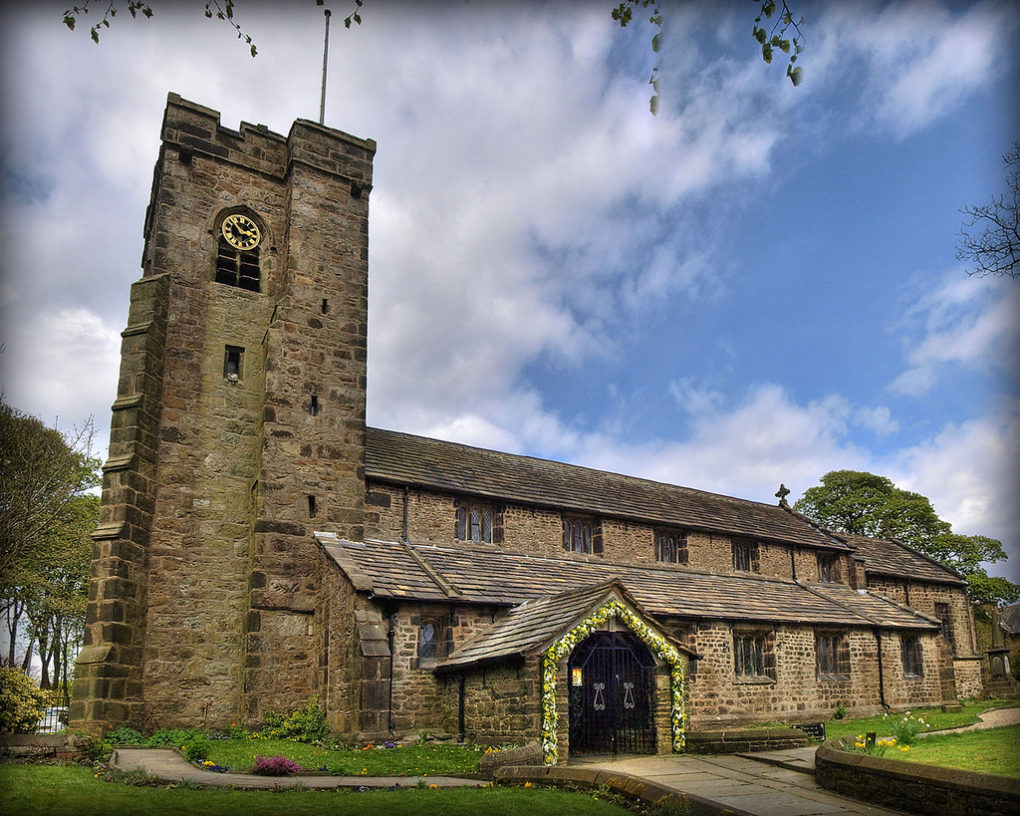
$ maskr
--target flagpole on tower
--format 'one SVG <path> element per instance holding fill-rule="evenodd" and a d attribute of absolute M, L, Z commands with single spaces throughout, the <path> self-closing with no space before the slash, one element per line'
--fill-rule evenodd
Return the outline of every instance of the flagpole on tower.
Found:
<path fill-rule="evenodd" d="M 323 58 L 321 97 L 320 106 L 320 125 L 324 125 L 324 118 L 326 91 L 327 65 L 328 57 L 329 28 L 331 13 L 329 9 L 324 9 L 325 23 L 324 51 Z"/>

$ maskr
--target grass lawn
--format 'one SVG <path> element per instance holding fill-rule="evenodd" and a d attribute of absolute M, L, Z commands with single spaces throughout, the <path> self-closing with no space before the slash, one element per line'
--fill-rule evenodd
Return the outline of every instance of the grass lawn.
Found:
<path fill-rule="evenodd" d="M 296 762 L 302 769 L 344 776 L 365 775 L 369 776 L 448 775 L 478 772 L 482 750 L 454 745 L 431 745 L 361 750 L 331 750 L 289 740 L 264 740 L 224 739 L 209 741 L 209 760 L 238 772 L 248 772 L 258 755 L 265 757 L 281 755 Z"/>
<path fill-rule="evenodd" d="M 907 753 L 894 752 L 893 758 L 922 763 L 1015 777 L 1020 777 L 1020 726 L 1009 726 L 1001 728 L 927 736 L 912 743 Z"/>
<path fill-rule="evenodd" d="M 930 723 L 932 730 L 969 725 L 979 721 L 978 714 L 990 709 L 1015 706 L 1016 701 L 992 700 L 977 700 L 966 704 L 960 712 L 942 712 L 940 707 L 924 707 L 912 709 L 913 714 L 924 719 L 926 723 Z M 826 738 L 862 734 L 874 730 L 879 736 L 891 734 L 891 719 L 903 715 L 891 714 L 887 720 L 881 715 L 865 718 L 826 721 Z"/>
<path fill-rule="evenodd" d="M 184 813 L 196 816 L 290 816 L 295 813 L 305 816 L 413 816 L 420 814 L 441 814 L 445 816 L 516 816 L 524 814 L 539 816 L 624 816 L 627 811 L 587 794 L 540 788 L 440 789 L 354 792 L 334 791 L 239 791 L 212 789 L 134 787 L 94 778 L 91 768 L 71 765 L 25 765 L 0 763 L 0 816 L 139 816 Z"/>

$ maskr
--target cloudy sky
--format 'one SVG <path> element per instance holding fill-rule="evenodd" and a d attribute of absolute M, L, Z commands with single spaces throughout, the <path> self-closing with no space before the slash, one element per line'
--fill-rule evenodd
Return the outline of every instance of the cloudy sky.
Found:
<path fill-rule="evenodd" d="M 997 536 L 1020 564 L 1020 528 L 1014 460 L 1020 445 L 1018 338 L 1020 282 L 971 278 L 953 257 L 964 203 L 983 203 L 1005 189 L 1001 157 L 1020 136 L 1017 107 L 1019 14 L 1012 3 L 793 3 L 805 20 L 804 84 L 795 89 L 784 76 L 785 64 L 764 65 L 750 36 L 754 3 L 666 4 L 660 115 L 648 114 L 651 28 L 638 22 L 621 31 L 608 16 L 613 3 L 450 2 L 427 5 L 367 0 L 361 28 L 346 32 L 340 22 L 354 4 L 333 4 L 326 124 L 379 142 L 371 204 L 369 422 L 373 425 L 593 466 L 769 502 L 781 481 L 798 496 L 831 469 L 877 472 L 928 496 L 957 532 Z M 5 4 L 0 172 L 3 196 L 0 296 L 3 390 L 8 403 L 68 430 L 94 415 L 104 451 L 130 283 L 140 277 L 141 234 L 163 107 L 169 90 L 219 111 L 228 128 L 244 120 L 286 133 L 294 118 L 318 118 L 323 16 L 312 0 L 273 4 L 239 0 L 236 17 L 260 49 L 254 60 L 225 24 L 204 19 L 202 1 L 152 0 L 153 20 L 131 20 L 123 10 L 97 46 L 61 25 L 65 1 Z"/>

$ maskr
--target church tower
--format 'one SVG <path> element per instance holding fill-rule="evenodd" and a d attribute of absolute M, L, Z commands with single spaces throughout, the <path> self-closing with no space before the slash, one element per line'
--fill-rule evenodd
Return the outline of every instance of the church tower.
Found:
<path fill-rule="evenodd" d="M 212 726 L 258 722 L 267 709 L 286 710 L 306 702 L 318 683 L 317 554 L 313 531 L 327 531 L 352 540 L 363 540 L 368 236 L 368 204 L 375 144 L 303 119 L 294 123 L 287 137 L 243 122 L 238 132 L 220 126 L 218 113 L 169 94 L 144 231 L 143 275 L 132 287 L 103 491 L 83 649 L 78 659 L 71 715 L 73 726 L 96 732 L 108 726 Z"/>

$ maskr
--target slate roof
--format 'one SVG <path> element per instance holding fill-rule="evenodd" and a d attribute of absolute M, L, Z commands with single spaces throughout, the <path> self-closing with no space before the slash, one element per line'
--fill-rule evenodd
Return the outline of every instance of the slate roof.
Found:
<path fill-rule="evenodd" d="M 370 540 L 363 544 L 344 542 L 317 534 L 321 545 L 359 590 L 381 598 L 513 606 L 526 601 L 546 598 L 618 578 L 639 605 L 650 614 L 705 619 L 910 628 L 936 628 L 931 621 L 889 601 L 837 584 L 802 584 L 789 580 L 750 575 L 719 575 L 667 566 L 638 566 L 588 557 L 545 557 L 502 551 L 439 547 Z"/>
<path fill-rule="evenodd" d="M 843 543 L 783 507 L 557 462 L 479 448 L 387 430 L 367 428 L 365 470 L 369 479 L 454 493 L 464 493 L 500 500 L 590 513 L 605 516 L 795 543 L 821 548 L 846 549 Z"/>
<path fill-rule="evenodd" d="M 621 599 L 650 624 L 656 627 L 618 580 L 614 578 L 607 581 L 550 597 L 527 601 L 515 607 L 464 643 L 437 667 L 437 671 L 446 671 L 514 656 L 523 656 L 543 649 L 613 595 Z"/>
<path fill-rule="evenodd" d="M 877 574 L 909 578 L 960 585 L 966 585 L 966 581 L 953 571 L 924 555 L 893 539 L 879 539 L 840 533 L 839 537 L 855 550 L 856 554 L 863 557 L 866 572 Z"/>

